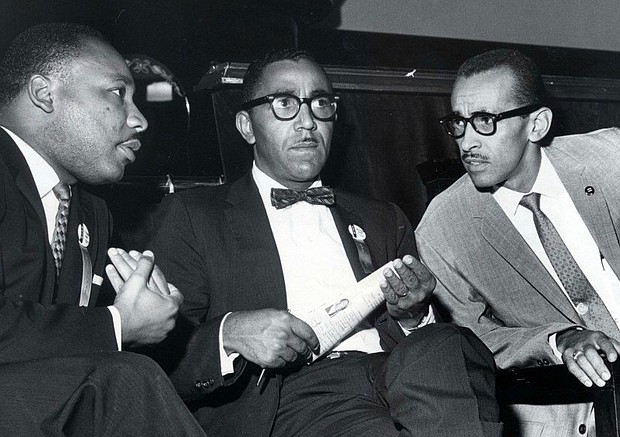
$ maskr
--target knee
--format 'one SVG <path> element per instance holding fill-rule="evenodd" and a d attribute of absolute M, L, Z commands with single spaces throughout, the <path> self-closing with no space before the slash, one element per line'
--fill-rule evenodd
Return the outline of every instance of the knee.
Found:
<path fill-rule="evenodd" d="M 104 378 L 110 377 L 119 380 L 130 382 L 137 382 L 145 379 L 154 380 L 160 377 L 165 377 L 165 374 L 158 364 L 146 356 L 129 352 L 115 352 L 107 354 L 103 354 L 98 361 L 97 365 L 98 373 Z"/>
<path fill-rule="evenodd" d="M 453 353 L 457 351 L 463 351 L 464 354 L 469 355 L 473 354 L 478 356 L 490 365 L 494 367 L 494 359 L 492 354 L 483 342 L 468 328 L 450 323 L 435 323 L 423 327 L 413 331 L 401 344 L 406 349 L 445 351 L 445 353 Z"/>

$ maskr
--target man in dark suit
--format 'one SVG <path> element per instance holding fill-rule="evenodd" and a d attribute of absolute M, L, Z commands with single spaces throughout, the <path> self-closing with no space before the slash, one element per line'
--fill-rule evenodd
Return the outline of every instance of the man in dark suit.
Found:
<path fill-rule="evenodd" d="M 598 351 L 603 352 L 610 361 L 616 361 L 620 348 L 620 308 L 618 294 L 620 287 L 620 209 L 620 131 L 615 128 L 545 140 L 554 117 L 546 102 L 543 80 L 532 60 L 518 51 L 503 49 L 483 53 L 466 61 L 458 71 L 452 94 L 452 113 L 441 119 L 447 132 L 455 138 L 467 173 L 432 201 L 415 232 L 420 256 L 438 280 L 435 295 L 448 320 L 470 327 L 491 349 L 500 368 L 541 366 L 563 363 L 585 386 L 604 385 L 610 374 Z M 515 422 L 506 420 L 508 435 L 556 437 L 593 435 L 592 404 L 573 403 L 561 405 L 514 405 Z M 536 198 L 539 207 L 533 208 L 527 200 Z"/>
<path fill-rule="evenodd" d="M 170 340 L 170 349 L 161 352 L 167 370 L 180 393 L 193 401 L 191 406 L 204 429 L 219 435 L 252 436 L 413 436 L 493 436 L 499 435 L 498 411 L 494 396 L 493 364 L 487 349 L 467 329 L 445 324 L 435 324 L 428 303 L 436 281 L 416 258 L 412 226 L 396 205 L 323 188 L 319 175 L 329 154 L 338 100 L 324 71 L 306 51 L 286 50 L 269 53 L 249 66 L 244 82 L 242 110 L 236 114 L 237 129 L 254 150 L 253 170 L 231 185 L 185 191 L 168 197 L 163 205 L 164 217 L 153 247 L 161 266 L 184 294 L 183 321 Z M 299 315 L 331 299 L 392 259 L 396 274 L 386 267 L 373 286 L 386 300 L 333 349 L 325 351 L 312 327 Z M 307 366 L 313 354 L 322 356 Z"/>
<path fill-rule="evenodd" d="M 137 266 L 121 249 L 111 249 L 107 271 L 117 295 L 109 308 L 96 306 L 104 269 L 111 220 L 104 202 L 81 189 L 75 182 L 106 183 L 118 180 L 140 146 L 137 136 L 148 124 L 133 102 L 134 83 L 122 57 L 96 32 L 84 26 L 54 23 L 31 27 L 15 39 L 0 62 L 0 388 L 0 435 L 96 435 L 100 436 L 139 435 L 204 435 L 162 371 L 150 358 L 119 351 L 123 345 L 144 345 L 162 341 L 173 326 L 182 297 L 154 265 L 152 253 L 136 254 Z"/>

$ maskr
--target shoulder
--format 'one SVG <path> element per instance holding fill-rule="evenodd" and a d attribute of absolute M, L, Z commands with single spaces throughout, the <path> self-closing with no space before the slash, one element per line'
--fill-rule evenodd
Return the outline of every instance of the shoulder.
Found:
<path fill-rule="evenodd" d="M 552 155 L 564 153 L 572 156 L 592 159 L 598 157 L 609 158 L 610 154 L 620 156 L 620 129 L 616 127 L 611 127 L 597 130 L 585 133 L 555 137 L 552 141 L 546 148 L 547 152 Z"/>
<path fill-rule="evenodd" d="M 472 196 L 480 195 L 473 185 L 468 175 L 464 174 L 449 187 L 433 198 L 426 210 L 420 223 L 419 227 L 429 226 L 432 223 L 443 222 L 447 220 L 454 221 L 465 211 L 470 209 L 470 201 Z"/>

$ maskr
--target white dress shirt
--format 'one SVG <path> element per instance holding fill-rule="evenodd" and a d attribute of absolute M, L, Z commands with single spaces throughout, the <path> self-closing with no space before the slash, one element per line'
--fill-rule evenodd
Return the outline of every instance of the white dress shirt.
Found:
<path fill-rule="evenodd" d="M 52 190 L 60 181 L 58 176 L 50 165 L 44 160 L 42 156 L 31 147 L 22 139 L 7 128 L 1 126 L 16 144 L 24 157 L 32 175 L 38 192 L 42 202 L 44 210 L 49 243 L 51 244 L 54 232 L 57 210 L 58 212 L 59 201 Z M 121 332 L 121 319 L 120 314 L 115 307 L 109 306 L 108 308 L 112 316 L 118 349 L 121 350 L 122 345 Z M 98 278 L 93 278 L 94 283 L 102 283 Z"/>
<path fill-rule="evenodd" d="M 540 168 L 535 182 L 529 193 L 520 193 L 501 186 L 494 194 L 495 199 L 518 231 L 570 300 L 550 262 L 542 245 L 534 224 L 532 212 L 519 204 L 522 197 L 532 192 L 540 193 L 540 208 L 551 221 L 582 271 L 607 307 L 618 326 L 620 319 L 620 301 L 618 297 L 620 290 L 620 281 L 601 254 L 599 249 L 589 230 L 581 217 L 543 148 Z"/>

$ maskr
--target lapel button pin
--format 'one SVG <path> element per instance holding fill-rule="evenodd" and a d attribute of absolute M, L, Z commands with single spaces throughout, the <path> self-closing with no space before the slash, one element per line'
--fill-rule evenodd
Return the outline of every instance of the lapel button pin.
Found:
<path fill-rule="evenodd" d="M 585 191 L 586 195 L 590 196 L 594 194 L 595 192 L 595 191 L 594 187 L 590 186 L 586 186 L 585 189 Z"/>

